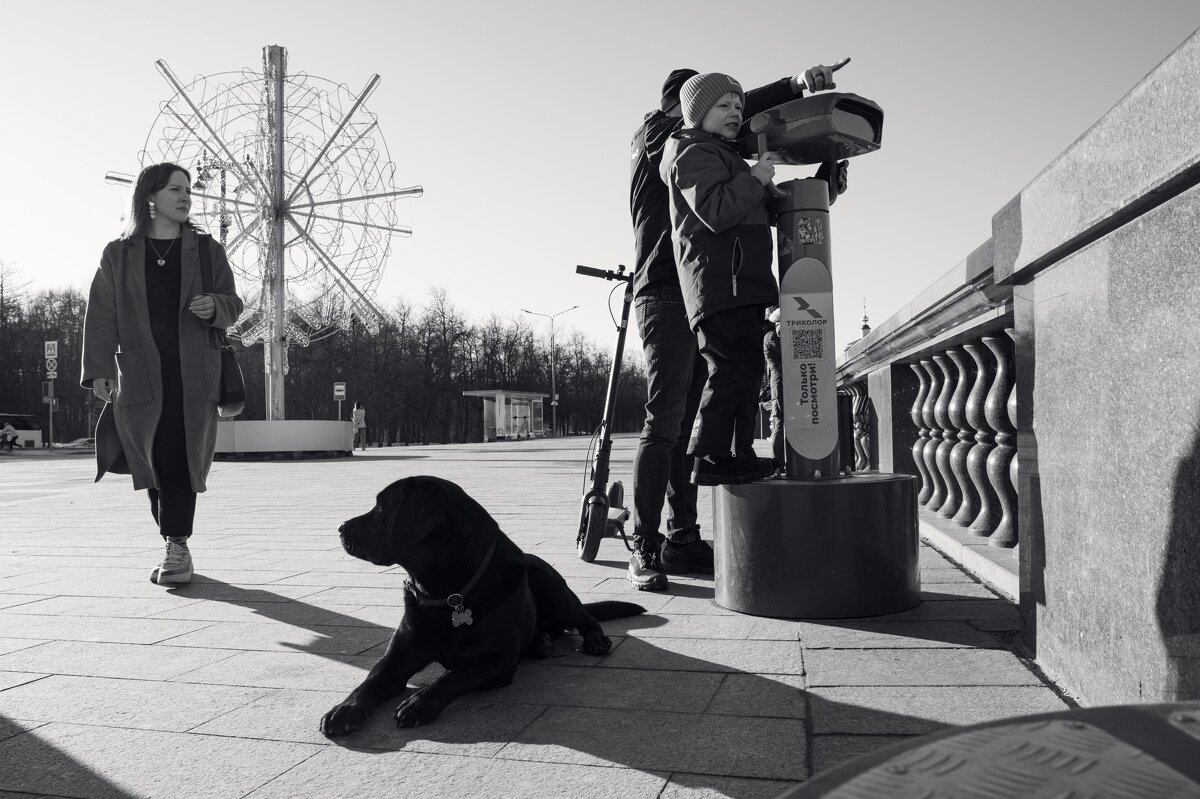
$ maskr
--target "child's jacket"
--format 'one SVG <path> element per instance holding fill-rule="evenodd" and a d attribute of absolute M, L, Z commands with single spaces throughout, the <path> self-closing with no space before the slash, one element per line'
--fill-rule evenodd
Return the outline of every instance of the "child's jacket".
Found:
<path fill-rule="evenodd" d="M 778 301 L 778 286 L 773 269 L 773 257 L 765 186 L 750 174 L 750 168 L 738 153 L 735 143 L 697 129 L 686 129 L 675 133 L 665 148 L 661 173 L 669 188 L 673 244 L 685 306 L 693 330 L 707 315 L 737 307 L 775 305 Z"/>

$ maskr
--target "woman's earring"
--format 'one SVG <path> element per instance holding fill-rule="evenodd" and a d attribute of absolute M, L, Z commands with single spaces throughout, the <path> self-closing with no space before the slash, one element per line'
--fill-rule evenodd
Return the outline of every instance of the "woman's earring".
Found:
<path fill-rule="evenodd" d="M 149 204 L 149 216 L 152 221 L 156 218 L 156 210 L 154 201 L 150 199 Z"/>

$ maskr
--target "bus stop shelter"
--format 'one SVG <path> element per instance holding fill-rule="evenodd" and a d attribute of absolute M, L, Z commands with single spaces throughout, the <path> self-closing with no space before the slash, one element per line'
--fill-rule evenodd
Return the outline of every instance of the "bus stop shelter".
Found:
<path fill-rule="evenodd" d="M 547 433 L 544 426 L 543 415 L 544 400 L 550 396 L 545 393 L 529 392 L 499 389 L 464 391 L 463 396 L 483 398 L 483 441 L 514 440 L 544 437 Z"/>

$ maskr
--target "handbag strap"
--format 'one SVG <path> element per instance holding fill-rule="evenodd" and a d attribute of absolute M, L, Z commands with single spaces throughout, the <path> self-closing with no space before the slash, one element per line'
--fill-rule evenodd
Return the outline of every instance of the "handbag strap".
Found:
<path fill-rule="evenodd" d="M 197 234 L 201 269 L 201 275 L 202 293 L 211 294 L 213 281 L 211 252 L 209 248 L 210 237 L 203 234 Z M 220 327 L 208 326 L 215 331 L 218 347 L 222 348 L 228 345 L 224 329 Z"/>

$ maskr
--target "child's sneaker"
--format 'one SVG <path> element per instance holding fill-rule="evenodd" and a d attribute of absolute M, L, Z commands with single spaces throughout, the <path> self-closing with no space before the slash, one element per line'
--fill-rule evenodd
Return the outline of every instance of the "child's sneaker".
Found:
<path fill-rule="evenodd" d="M 152 571 L 151 582 L 161 585 L 185 584 L 191 581 L 193 574 L 193 567 L 191 555 L 185 538 L 166 538 L 166 551 L 161 564 Z"/>
<path fill-rule="evenodd" d="M 742 484 L 756 481 L 771 476 L 775 470 L 773 460 L 757 457 L 736 459 L 731 457 L 715 458 L 707 456 L 697 459 L 692 475 L 691 482 L 696 485 L 709 486 Z"/>

